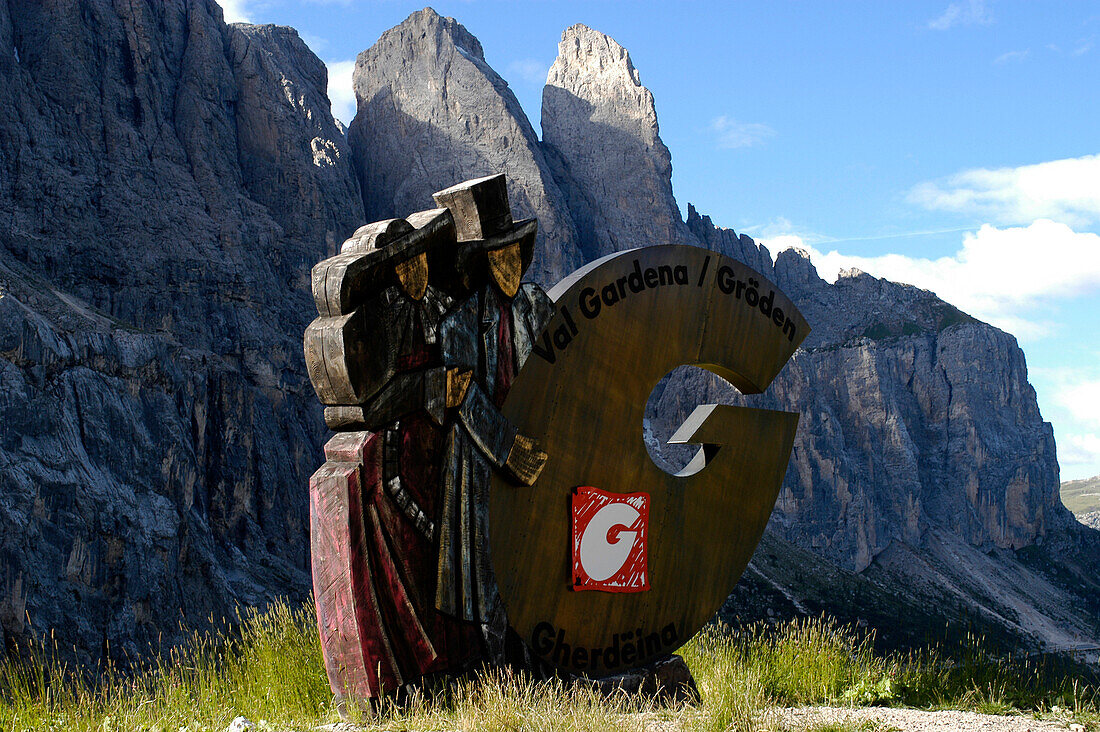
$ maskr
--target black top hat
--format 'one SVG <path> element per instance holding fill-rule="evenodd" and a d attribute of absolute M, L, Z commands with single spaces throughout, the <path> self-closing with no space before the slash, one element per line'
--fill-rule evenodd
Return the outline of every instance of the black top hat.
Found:
<path fill-rule="evenodd" d="M 476 271 L 484 271 L 483 259 L 486 252 L 503 248 L 516 243 L 520 245 L 523 272 L 529 267 L 533 256 L 537 222 L 534 218 L 513 222 L 508 198 L 505 174 L 497 174 L 463 182 L 433 194 L 436 203 L 447 208 L 453 215 L 457 240 L 459 244 L 455 263 L 466 280 Z"/>

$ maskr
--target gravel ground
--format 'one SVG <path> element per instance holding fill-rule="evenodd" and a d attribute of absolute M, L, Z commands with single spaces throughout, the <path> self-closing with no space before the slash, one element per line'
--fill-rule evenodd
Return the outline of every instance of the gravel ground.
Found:
<path fill-rule="evenodd" d="M 870 723 L 870 729 L 896 729 L 902 732 L 945 732 L 959 730 L 981 730 L 991 732 L 1065 732 L 1069 729 L 1084 729 L 1075 725 L 1068 727 L 1066 723 L 1055 721 L 1041 721 L 1022 716 L 1001 716 L 958 711 L 938 711 L 932 712 L 914 709 L 884 708 L 797 707 L 776 710 L 783 729 L 796 730 L 832 722 Z"/>
<path fill-rule="evenodd" d="M 774 708 L 761 719 L 762 730 L 790 732 L 816 728 L 829 723 L 847 723 L 854 727 L 871 732 L 958 732 L 974 730 L 986 732 L 1084 732 L 1084 726 L 1059 721 L 1039 720 L 1024 716 L 1002 716 L 950 710 L 930 712 L 916 709 L 875 707 L 871 708 L 825 707 Z M 647 732 L 682 732 L 684 728 L 683 720 L 658 719 L 655 715 L 647 714 L 643 724 Z M 367 728 L 352 724 L 334 724 L 316 728 L 313 732 L 365 732 Z M 231 726 L 226 732 L 244 732 Z"/>

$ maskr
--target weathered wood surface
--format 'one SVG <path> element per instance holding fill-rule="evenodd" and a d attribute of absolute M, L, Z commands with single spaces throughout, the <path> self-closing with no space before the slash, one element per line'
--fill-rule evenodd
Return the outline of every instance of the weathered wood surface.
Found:
<path fill-rule="evenodd" d="M 486 239 L 508 232 L 512 227 L 513 222 L 507 194 L 505 174 L 497 174 L 463 182 L 433 194 L 433 198 L 439 206 L 448 208 L 454 215 L 457 237 L 460 242 Z"/>
<path fill-rule="evenodd" d="M 459 406 L 462 402 L 468 389 L 473 377 L 473 370 L 456 368 L 449 368 L 446 373 L 446 400 L 445 404 L 447 408 L 451 408 Z"/>
<path fill-rule="evenodd" d="M 310 378 L 320 401 L 325 405 L 360 404 L 394 377 L 396 367 L 393 355 L 396 345 L 392 341 L 392 333 L 377 327 L 376 320 L 384 316 L 375 308 L 364 306 L 347 315 L 317 318 L 307 328 L 304 335 L 305 360 Z"/>
<path fill-rule="evenodd" d="M 405 219 L 389 219 L 364 225 L 358 228 L 353 235 L 344 241 L 341 246 L 341 254 L 365 253 L 382 248 L 412 232 L 414 227 Z"/>
<path fill-rule="evenodd" d="M 423 298 L 428 286 L 428 258 L 426 252 L 395 265 L 395 271 L 396 275 L 403 290 L 414 300 L 419 300 Z"/>
<path fill-rule="evenodd" d="M 491 472 L 500 470 L 525 483 L 535 481 L 546 455 L 500 416 L 499 405 L 536 335 L 553 310 L 545 294 L 534 285 L 519 285 L 530 259 L 538 224 L 533 219 L 513 225 L 503 176 L 494 176 L 442 191 L 437 198 L 445 207 L 363 226 L 342 246 L 341 253 L 318 264 L 312 272 L 314 297 L 320 316 L 306 330 L 304 343 L 307 366 L 330 428 L 339 431 L 326 447 L 327 462 L 311 481 L 312 552 L 322 646 L 333 691 L 340 697 L 374 698 L 431 673 L 468 669 L 475 660 L 501 663 L 506 628 L 491 570 L 488 533 L 488 493 Z"/>
<path fill-rule="evenodd" d="M 457 250 L 454 265 L 462 277 L 463 286 L 467 288 L 477 288 L 485 283 L 487 273 L 491 274 L 493 279 L 505 294 L 515 284 L 518 290 L 518 284 L 512 281 L 513 274 L 507 271 L 504 266 L 504 256 L 500 251 L 518 243 L 519 248 L 520 278 L 530 264 L 537 231 L 537 219 L 526 219 L 517 222 L 511 230 L 480 240 L 472 241 Z M 493 266 L 490 256 L 497 259 L 497 265 Z"/>
<path fill-rule="evenodd" d="M 357 232 L 364 232 L 362 236 L 352 237 L 343 245 L 341 254 L 321 261 L 311 271 L 312 291 L 319 314 L 324 317 L 333 317 L 350 313 L 366 299 L 394 281 L 398 276 L 394 266 L 403 264 L 408 270 L 409 285 L 426 286 L 426 265 L 422 270 L 424 281 L 417 280 L 416 276 L 421 270 L 405 263 L 426 253 L 433 247 L 454 241 L 454 220 L 446 208 L 423 212 L 416 222 L 422 225 L 418 228 L 406 221 L 409 230 L 392 220 L 380 223 L 389 225 L 376 231 L 363 226 Z M 383 241 L 387 242 L 382 249 L 369 248 Z"/>
<path fill-rule="evenodd" d="M 490 272 L 501 289 L 502 293 L 510 298 L 514 297 L 518 291 L 523 273 L 523 267 L 519 242 L 500 249 L 489 251 L 487 255 Z"/>
<path fill-rule="evenodd" d="M 665 473 L 651 461 L 642 438 L 644 408 L 652 389 L 667 372 L 685 363 L 706 367 L 749 394 L 765 390 L 810 330 L 794 305 L 767 280 L 741 263 L 693 246 L 666 246 L 622 252 L 597 262 L 563 281 L 550 293 L 558 309 L 513 385 L 502 411 L 521 433 L 537 438 L 548 457 L 536 484 L 527 490 L 494 475 L 490 506 L 493 566 L 511 625 L 539 656 L 566 670 L 602 677 L 672 652 L 716 612 L 745 567 L 766 524 L 785 473 L 798 415 L 732 407 L 715 410 L 698 428 L 698 438 L 711 444 L 709 465 L 694 475 L 678 477 Z M 651 498 L 648 555 L 651 590 L 628 594 L 571 591 L 569 491 L 580 485 L 617 493 L 649 492 Z"/>
<path fill-rule="evenodd" d="M 369 592 L 361 581 L 366 577 L 361 517 L 361 499 L 359 465 L 355 463 L 327 462 L 310 480 L 311 550 L 314 593 L 327 675 L 334 693 L 341 697 L 366 699 L 379 684 L 377 658 L 381 658 L 385 650 L 362 632 L 370 623 L 368 616 L 376 611 Z"/>
<path fill-rule="evenodd" d="M 311 549 L 315 597 L 327 675 L 336 696 L 361 700 L 377 696 L 380 689 L 392 690 L 430 670 L 439 657 L 412 598 L 417 589 L 402 575 L 405 557 L 394 557 L 389 548 L 395 537 L 383 525 L 398 525 L 386 503 L 380 501 L 376 488 L 387 471 L 385 463 L 396 463 L 395 456 L 383 457 L 383 449 L 397 449 L 392 439 L 384 447 L 382 435 L 364 431 L 335 436 L 325 448 L 329 461 L 315 473 L 310 483 Z"/>
<path fill-rule="evenodd" d="M 331 430 L 375 430 L 420 410 L 426 411 L 438 425 L 443 423 L 448 387 L 446 370 L 440 367 L 401 373 L 391 378 L 380 391 L 363 406 L 355 405 L 328 406 L 324 411 L 326 424 Z"/>
<path fill-rule="evenodd" d="M 480 654 L 476 626 L 444 618 L 432 606 L 434 587 L 434 528 L 419 502 L 415 475 L 431 466 L 402 466 L 401 452 L 408 446 L 398 430 L 340 432 L 324 447 L 328 460 L 310 481 L 311 556 L 318 623 L 326 669 L 334 694 L 343 699 L 365 700 L 396 691 L 400 686 L 434 672 L 463 667 Z M 424 443 L 412 449 L 425 450 Z"/>

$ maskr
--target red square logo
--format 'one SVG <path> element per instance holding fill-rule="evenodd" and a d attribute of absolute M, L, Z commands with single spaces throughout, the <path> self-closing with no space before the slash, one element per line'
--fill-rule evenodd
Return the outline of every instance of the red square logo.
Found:
<path fill-rule="evenodd" d="M 573 488 L 571 532 L 573 589 L 612 592 L 642 592 L 650 589 L 647 559 L 649 508 L 649 495 L 645 493 L 620 494 L 607 492 L 591 487 Z"/>

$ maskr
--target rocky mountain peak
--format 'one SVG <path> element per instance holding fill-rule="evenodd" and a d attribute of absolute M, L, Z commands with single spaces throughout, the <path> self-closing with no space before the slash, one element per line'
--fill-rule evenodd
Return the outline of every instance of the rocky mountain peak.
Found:
<path fill-rule="evenodd" d="M 815 267 L 811 261 L 809 252 L 800 248 L 791 248 L 777 252 L 774 265 L 777 281 L 784 287 L 793 287 L 803 290 L 811 285 L 822 281 Z"/>
<path fill-rule="evenodd" d="M 739 235 L 732 229 L 715 226 L 710 216 L 700 215 L 693 205 L 689 202 L 686 226 L 703 246 L 723 253 L 749 265 L 770 279 L 775 280 L 776 276 L 770 251 L 763 245 L 756 243 L 752 238 L 744 234 Z"/>
<path fill-rule="evenodd" d="M 419 31 L 421 40 L 425 42 L 429 48 L 442 49 L 455 49 L 467 57 L 484 62 L 484 52 L 479 40 L 454 18 L 441 15 L 430 6 L 409 15 L 403 23 L 387 31 L 380 40 L 385 39 L 388 34 L 395 34 L 401 36 L 415 35 Z"/>
<path fill-rule="evenodd" d="M 612 38 L 579 22 L 565 30 L 559 43 L 559 54 L 548 74 L 547 85 L 583 93 L 577 95 L 587 99 L 615 98 L 615 110 L 621 114 L 609 115 L 610 107 L 604 106 L 600 109 L 606 121 L 617 127 L 624 127 L 633 122 L 643 122 L 637 128 L 650 134 L 650 144 L 657 136 L 657 119 L 652 93 L 640 83 L 640 77 L 627 50 Z"/>
<path fill-rule="evenodd" d="M 294 27 L 271 24 L 232 23 L 230 35 L 231 42 L 248 39 L 244 45 L 248 45 L 254 40 L 263 53 L 269 54 L 283 63 L 279 68 L 293 69 L 295 73 L 311 91 L 323 91 L 327 89 L 328 81 L 328 72 L 325 63 L 311 51 Z"/>
<path fill-rule="evenodd" d="M 566 29 L 543 96 L 544 142 L 540 142 L 506 82 L 486 64 L 481 44 L 460 23 L 428 9 L 414 13 L 359 56 L 354 78 L 359 111 L 347 135 L 330 113 L 325 68 L 291 28 L 225 24 L 215 0 L 70 0 L 64 3 L 0 2 L 0 291 L 0 647 L 47 628 L 84 663 L 94 664 L 105 638 L 135 658 L 179 627 L 286 594 L 304 597 L 309 588 L 305 484 L 320 462 L 325 429 L 302 362 L 301 334 L 312 314 L 309 269 L 357 226 L 432 206 L 431 192 L 466 179 L 504 171 L 516 216 L 538 216 L 540 239 L 532 276 L 548 284 L 601 254 L 646 244 L 697 243 L 746 262 L 789 294 L 814 329 L 774 385 L 751 405 L 801 412 L 799 435 L 771 529 L 749 575 L 769 592 L 807 599 L 805 607 L 835 609 L 838 596 L 864 618 L 870 594 L 842 589 L 813 601 L 813 586 L 842 587 L 814 567 L 830 567 L 886 598 L 910 590 L 919 623 L 940 606 L 952 618 L 984 617 L 1024 636 L 1081 606 L 1095 626 L 1100 535 L 1075 523 L 1059 501 L 1053 433 L 1039 412 L 1022 353 L 1011 336 L 973 319 L 925 291 L 865 275 L 824 282 L 804 252 L 769 250 L 689 207 L 685 225 L 671 191 L 671 156 L 659 137 L 655 104 L 623 46 L 582 24 Z M 703 372 L 690 370 L 653 399 L 669 425 L 703 402 L 741 399 Z M 1075 545 L 1090 553 L 1071 596 L 1035 582 L 1046 557 L 1071 556 Z M 1009 577 L 1022 577 L 1010 603 L 989 597 Z M 1054 610 L 1029 605 L 1042 594 Z"/>
<path fill-rule="evenodd" d="M 653 94 L 643 85 L 626 49 L 610 37 L 578 23 L 563 32 L 557 57 L 549 72 L 543 95 L 542 116 L 543 141 L 561 167 L 557 172 L 567 193 L 585 256 L 590 259 L 633 246 L 694 241 L 683 223 L 671 189 L 671 155 L 660 138 Z"/>
<path fill-rule="evenodd" d="M 93 664 L 105 638 L 132 657 L 176 638 L 180 623 L 193 626 L 279 594 L 308 593 L 306 505 L 302 487 L 316 466 L 324 431 L 301 357 L 301 333 L 310 317 L 309 268 L 363 221 L 345 140 L 330 114 L 325 66 L 289 27 L 226 25 L 214 0 L 75 0 L 64 3 L 0 3 L 0 118 L 0 434 L 0 639 L 18 642 L 35 629 L 55 629 L 58 646 Z M 5 590 L 18 580 L 18 602 Z"/>
<path fill-rule="evenodd" d="M 404 22 L 384 33 L 374 46 L 360 54 L 352 77 L 359 111 L 348 129 L 355 170 L 361 184 L 368 221 L 389 218 L 431 206 L 433 191 L 464 180 L 508 170 L 509 196 L 517 217 L 539 217 L 539 246 L 530 273 L 541 281 L 552 281 L 579 266 L 572 218 L 534 131 L 508 84 L 485 63 L 481 43 L 458 22 L 426 8 L 409 16 Z"/>

